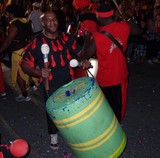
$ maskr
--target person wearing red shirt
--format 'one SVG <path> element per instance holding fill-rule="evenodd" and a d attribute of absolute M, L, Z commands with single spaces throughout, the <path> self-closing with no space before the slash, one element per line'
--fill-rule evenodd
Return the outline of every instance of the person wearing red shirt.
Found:
<path fill-rule="evenodd" d="M 128 78 L 128 73 L 127 66 L 124 54 L 123 53 L 126 49 L 129 33 L 130 35 L 130 29 L 128 24 L 124 21 L 119 22 L 115 21 L 114 20 L 114 11 L 113 7 L 110 3 L 106 3 L 104 4 L 100 4 L 100 5 L 97 9 L 96 13 L 100 26 L 101 29 L 97 32 L 93 32 L 92 35 L 89 45 L 86 50 L 82 53 L 80 58 L 82 62 L 83 67 L 87 67 L 84 64 L 86 59 L 90 59 L 92 57 L 96 55 L 97 56 L 98 64 L 98 71 L 96 77 L 96 79 L 104 94 L 106 98 L 113 110 L 118 120 L 121 121 L 123 120 L 125 114 L 127 102 L 127 98 Z M 102 31 L 106 31 L 108 32 L 117 39 L 122 46 L 123 48 L 123 52 L 121 51 L 114 42 L 101 32 Z"/>

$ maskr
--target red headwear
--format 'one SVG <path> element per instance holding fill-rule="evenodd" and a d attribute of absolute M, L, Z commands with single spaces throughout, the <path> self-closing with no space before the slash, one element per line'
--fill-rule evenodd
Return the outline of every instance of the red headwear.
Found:
<path fill-rule="evenodd" d="M 82 9 L 90 5 L 90 0 L 73 0 L 73 3 L 72 3 L 76 10 Z"/>
<path fill-rule="evenodd" d="M 104 12 L 96 12 L 96 14 L 98 17 L 105 18 L 112 16 L 114 14 L 114 10 L 110 10 L 112 11 Z"/>

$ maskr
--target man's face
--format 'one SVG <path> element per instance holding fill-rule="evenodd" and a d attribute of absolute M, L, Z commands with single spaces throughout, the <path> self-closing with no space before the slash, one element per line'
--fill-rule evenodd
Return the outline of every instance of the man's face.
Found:
<path fill-rule="evenodd" d="M 42 20 L 42 23 L 44 27 L 46 32 L 51 33 L 51 34 L 57 32 L 58 28 L 58 20 L 56 14 L 51 12 L 49 12 L 45 14 Z"/>

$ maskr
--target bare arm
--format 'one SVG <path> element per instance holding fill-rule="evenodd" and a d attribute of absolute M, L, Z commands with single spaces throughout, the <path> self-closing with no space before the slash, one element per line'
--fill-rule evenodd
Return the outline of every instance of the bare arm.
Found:
<path fill-rule="evenodd" d="M 84 68 L 82 69 L 87 69 L 92 67 L 91 62 L 90 64 L 89 59 L 95 56 L 96 54 L 96 47 L 95 42 L 93 37 L 90 42 L 90 39 L 86 39 L 85 43 L 82 50 L 81 51 L 78 55 L 80 63 L 80 65 Z"/>
<path fill-rule="evenodd" d="M 131 35 L 138 35 L 142 34 L 142 30 L 140 29 L 139 25 L 135 23 L 132 19 L 129 19 L 125 22 L 127 22 L 130 28 L 130 31 Z"/>
<path fill-rule="evenodd" d="M 86 39 L 84 45 L 82 49 L 79 53 L 79 55 L 78 53 L 79 59 L 80 61 L 85 60 L 87 60 L 95 56 L 96 54 L 96 45 L 93 37 L 90 41 L 90 37 L 89 37 L 87 38 Z"/>
<path fill-rule="evenodd" d="M 130 34 L 133 35 L 137 36 L 138 35 L 142 34 L 143 31 L 142 30 L 139 26 L 132 18 L 132 13 L 129 14 L 127 13 L 122 12 L 124 13 L 117 16 L 122 20 L 126 21 L 130 29 Z"/>
<path fill-rule="evenodd" d="M 18 32 L 17 27 L 11 24 L 8 29 L 8 35 L 3 43 L 0 48 L 0 54 L 6 49 L 8 48 L 11 43 L 15 38 Z"/>
<path fill-rule="evenodd" d="M 43 78 L 49 77 L 50 71 L 50 69 L 44 69 L 46 68 L 38 69 L 40 68 L 31 67 L 26 60 L 23 60 L 21 64 L 21 67 L 24 72 L 29 75 L 36 77 L 45 77 Z"/>

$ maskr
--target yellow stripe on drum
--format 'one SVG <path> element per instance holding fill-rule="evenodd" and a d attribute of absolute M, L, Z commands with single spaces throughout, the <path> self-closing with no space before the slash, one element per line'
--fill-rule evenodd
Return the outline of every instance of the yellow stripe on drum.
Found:
<path fill-rule="evenodd" d="M 88 118 L 96 112 L 100 107 L 101 106 L 104 99 L 104 96 L 101 90 L 98 95 L 94 101 L 90 104 L 83 110 L 75 115 L 72 116 L 72 117 L 61 120 L 53 120 L 57 127 L 60 128 L 65 128 L 69 127 L 74 126 L 82 122 Z M 87 112 L 87 116 L 86 114 Z"/>
<path fill-rule="evenodd" d="M 115 115 L 114 117 L 111 124 L 107 130 L 102 134 L 96 138 L 90 141 L 82 143 L 76 144 L 68 144 L 70 145 L 72 149 L 81 151 L 90 150 L 98 147 L 107 142 L 113 135 L 117 129 L 118 125 L 118 120 L 117 122 Z"/>
<path fill-rule="evenodd" d="M 120 145 L 116 151 L 111 155 L 108 157 L 105 158 L 116 158 L 121 154 L 124 149 L 126 145 L 127 140 L 126 142 L 126 136 L 124 132 L 123 133 L 123 139 Z"/>
<path fill-rule="evenodd" d="M 49 99 L 47 103 L 47 109 L 52 119 L 58 128 L 60 132 L 75 154 L 77 158 L 116 158 L 122 153 L 126 143 L 126 137 L 117 119 L 100 88 L 94 79 L 88 77 L 85 77 L 74 80 L 68 84 L 63 86 L 52 95 Z M 69 90 L 69 95 L 64 96 Z"/>

